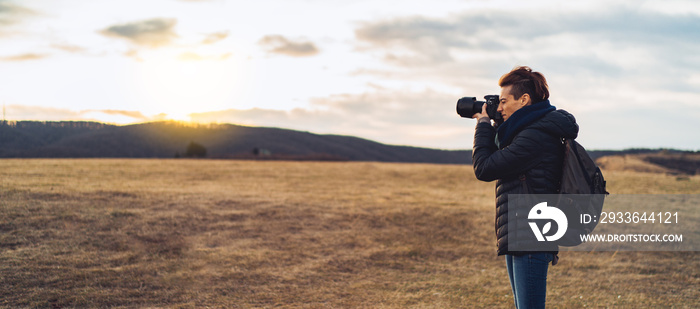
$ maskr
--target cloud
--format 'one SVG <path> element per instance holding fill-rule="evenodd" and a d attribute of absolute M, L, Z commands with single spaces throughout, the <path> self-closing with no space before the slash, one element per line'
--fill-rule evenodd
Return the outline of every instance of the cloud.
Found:
<path fill-rule="evenodd" d="M 96 109 L 76 111 L 69 109 L 40 106 L 33 106 L 12 104 L 5 107 L 7 120 L 28 120 L 51 121 L 98 121 L 105 122 L 128 123 L 140 122 L 158 120 L 162 120 L 163 115 L 158 115 L 151 117 L 146 116 L 138 111 L 133 111 L 106 109 Z"/>
<path fill-rule="evenodd" d="M 298 57 L 312 56 L 318 53 L 319 51 L 315 44 L 309 41 L 292 41 L 280 35 L 268 35 L 260 39 L 258 43 L 265 48 L 268 52 L 280 54 L 289 56 Z"/>
<path fill-rule="evenodd" d="M 38 60 L 43 59 L 48 57 L 48 55 L 44 54 L 26 53 L 25 54 L 21 54 L 17 55 L 0 57 L 0 61 L 16 62 L 21 61 L 25 61 Z"/>
<path fill-rule="evenodd" d="M 51 44 L 51 47 L 57 49 L 67 52 L 72 53 L 84 53 L 88 50 L 86 48 L 76 45 L 67 44 L 63 43 L 58 43 L 54 44 Z"/>
<path fill-rule="evenodd" d="M 20 22 L 22 18 L 33 15 L 37 15 L 37 12 L 33 10 L 20 6 L 14 4 L 7 1 L 0 1 L 0 25 L 9 25 L 14 24 Z"/>
<path fill-rule="evenodd" d="M 355 35 L 360 43 L 359 50 L 380 51 L 384 60 L 397 66 L 434 65 L 444 62 L 462 62 L 470 59 L 517 58 L 522 55 L 569 56 L 593 56 L 598 58 L 598 62 L 608 64 L 608 70 L 625 65 L 614 63 L 617 57 L 633 48 L 642 48 L 656 56 L 664 56 L 667 61 L 691 61 L 697 64 L 699 59 L 676 59 L 668 56 L 681 50 L 690 49 L 698 52 L 700 37 L 700 15 L 667 15 L 659 13 L 625 9 L 613 9 L 606 12 L 561 12 L 542 18 L 542 14 L 523 14 L 517 18 L 503 18 L 503 16 L 512 16 L 512 12 L 499 10 L 467 12 L 453 17 L 441 19 L 418 16 L 364 23 L 356 29 Z"/>
<path fill-rule="evenodd" d="M 211 33 L 207 35 L 205 39 L 201 42 L 204 44 L 213 44 L 220 41 L 225 39 L 228 37 L 229 33 L 228 31 L 221 31 L 219 32 Z"/>
<path fill-rule="evenodd" d="M 122 38 L 141 46 L 154 47 L 158 47 L 170 44 L 174 38 L 178 37 L 174 30 L 177 20 L 166 18 L 156 18 L 152 19 L 117 25 L 110 26 L 100 31 L 101 34 L 110 37 Z"/>
<path fill-rule="evenodd" d="M 138 111 L 115 110 L 109 109 L 105 109 L 103 110 L 91 110 L 81 111 L 80 114 L 91 113 L 97 112 L 98 113 L 102 113 L 108 115 L 123 116 L 137 120 L 144 121 L 149 119 L 149 117 L 147 117 L 140 112 Z"/>
<path fill-rule="evenodd" d="M 138 50 L 136 49 L 131 49 L 127 51 L 122 54 L 127 57 L 128 57 L 140 62 L 141 61 L 143 61 L 143 59 L 140 55 Z"/>
<path fill-rule="evenodd" d="M 78 119 L 81 113 L 67 109 L 38 106 L 16 105 L 7 105 L 5 108 L 7 120 L 29 120 L 52 121 L 56 121 Z"/>
<path fill-rule="evenodd" d="M 365 24 L 355 31 L 356 39 L 369 44 L 368 48 L 377 48 L 387 51 L 383 58 L 387 61 L 405 65 L 426 64 L 432 64 L 446 61 L 450 62 L 454 60 L 449 52 L 449 47 L 456 46 L 468 46 L 467 42 L 463 41 L 464 36 L 454 24 L 440 20 L 421 17 L 406 18 Z"/>

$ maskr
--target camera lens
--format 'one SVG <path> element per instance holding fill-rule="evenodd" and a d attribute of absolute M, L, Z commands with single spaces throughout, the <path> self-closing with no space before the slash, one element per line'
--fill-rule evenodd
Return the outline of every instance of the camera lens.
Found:
<path fill-rule="evenodd" d="M 462 117 L 467 118 L 471 118 L 474 114 L 482 112 L 482 106 L 485 102 L 476 101 L 476 97 L 464 97 L 459 99 L 457 103 L 456 109 L 458 114 Z"/>

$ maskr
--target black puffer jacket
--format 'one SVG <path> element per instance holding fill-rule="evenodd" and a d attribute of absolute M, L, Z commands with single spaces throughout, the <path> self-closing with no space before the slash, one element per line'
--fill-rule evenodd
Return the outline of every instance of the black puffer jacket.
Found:
<path fill-rule="evenodd" d="M 497 238 L 498 255 L 511 254 L 517 255 L 523 252 L 508 252 L 508 219 L 507 210 L 508 194 L 553 194 L 558 192 L 562 169 L 563 155 L 563 149 L 562 138 L 575 138 L 579 132 L 574 116 L 563 110 L 555 110 L 547 114 L 525 127 L 515 134 L 511 142 L 498 149 L 495 143 L 496 129 L 488 123 L 479 123 L 476 128 L 473 151 L 472 155 L 474 171 L 478 179 L 484 181 L 491 181 L 496 180 L 496 213 L 495 226 Z"/>

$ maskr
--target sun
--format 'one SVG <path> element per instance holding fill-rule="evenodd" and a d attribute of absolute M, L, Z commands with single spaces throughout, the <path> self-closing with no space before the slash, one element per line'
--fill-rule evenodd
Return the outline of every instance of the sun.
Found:
<path fill-rule="evenodd" d="M 174 120 L 189 121 L 192 113 L 213 111 L 231 108 L 235 96 L 242 86 L 240 73 L 236 68 L 235 62 L 219 59 L 196 58 L 191 55 L 184 57 L 170 54 L 158 57 L 154 56 L 144 59 L 139 74 L 139 82 L 146 105 L 143 110 L 153 114 L 166 114 L 165 118 Z"/>

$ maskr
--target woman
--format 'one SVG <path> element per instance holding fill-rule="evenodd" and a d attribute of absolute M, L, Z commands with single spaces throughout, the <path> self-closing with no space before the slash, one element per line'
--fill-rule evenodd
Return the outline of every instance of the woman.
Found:
<path fill-rule="evenodd" d="M 543 75 L 525 66 L 521 66 L 502 76 L 498 82 L 501 88 L 500 101 L 497 111 L 503 116 L 503 123 L 496 127 L 492 126 L 484 105 L 481 113 L 474 114 L 473 118 L 478 119 L 474 138 L 473 157 L 473 164 L 476 177 L 483 181 L 496 181 L 496 213 L 495 226 L 497 238 L 498 255 L 505 255 L 507 269 L 514 297 L 516 308 L 544 308 L 546 296 L 546 279 L 549 262 L 556 264 L 558 249 L 555 245 L 550 252 L 534 251 L 509 251 L 508 246 L 508 214 L 507 203 L 509 194 L 554 194 L 558 192 L 564 152 L 562 138 L 576 138 L 578 131 L 578 127 L 573 116 L 566 111 L 558 110 L 550 104 L 548 85 Z"/>

